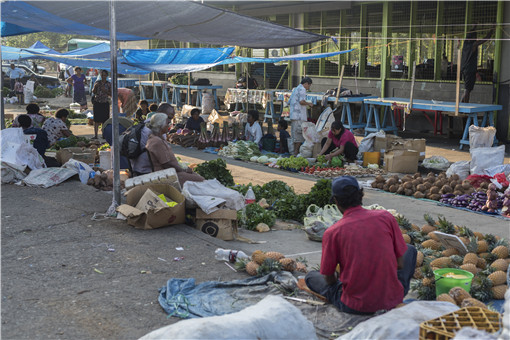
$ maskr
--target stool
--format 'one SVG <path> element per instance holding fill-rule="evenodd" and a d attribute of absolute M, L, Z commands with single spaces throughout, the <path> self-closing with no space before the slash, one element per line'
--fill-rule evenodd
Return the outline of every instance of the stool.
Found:
<path fill-rule="evenodd" d="M 393 114 L 388 114 L 388 110 L 391 107 L 385 106 L 383 118 L 381 123 L 379 117 L 379 111 L 375 104 L 371 104 L 368 112 L 367 121 L 365 129 L 365 136 L 370 132 L 377 132 L 381 130 L 388 132 L 392 132 L 397 136 L 397 129 L 395 121 Z M 391 125 L 387 125 L 386 122 L 389 115 Z M 375 127 L 370 124 L 373 119 Z"/>

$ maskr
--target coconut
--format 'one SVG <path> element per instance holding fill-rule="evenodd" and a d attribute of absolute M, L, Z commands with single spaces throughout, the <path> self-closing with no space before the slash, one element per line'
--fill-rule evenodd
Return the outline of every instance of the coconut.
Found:
<path fill-rule="evenodd" d="M 395 193 L 398 189 L 398 185 L 394 184 L 395 185 L 391 185 L 389 188 L 389 191 L 393 193 Z"/>
<path fill-rule="evenodd" d="M 404 195 L 405 194 L 407 196 L 409 196 L 413 195 L 413 190 L 409 189 L 405 189 Z"/>
<path fill-rule="evenodd" d="M 440 189 L 439 188 L 438 186 L 434 186 L 430 188 L 430 193 L 433 194 L 438 194 Z"/>
<path fill-rule="evenodd" d="M 416 198 L 424 198 L 425 196 L 422 192 L 418 191 L 416 192 L 415 192 L 413 196 Z"/>
<path fill-rule="evenodd" d="M 417 191 L 422 192 L 422 193 L 426 191 L 427 189 L 425 185 L 424 184 L 420 184 L 416 186 Z"/>

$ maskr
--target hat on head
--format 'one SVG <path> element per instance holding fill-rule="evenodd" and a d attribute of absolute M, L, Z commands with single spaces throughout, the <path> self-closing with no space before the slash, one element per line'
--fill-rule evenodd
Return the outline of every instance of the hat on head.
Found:
<path fill-rule="evenodd" d="M 346 195 L 344 191 L 346 187 L 351 186 L 355 187 L 358 190 L 360 190 L 359 184 L 355 177 L 349 176 L 340 176 L 333 180 L 332 185 L 332 196 L 341 196 Z"/>

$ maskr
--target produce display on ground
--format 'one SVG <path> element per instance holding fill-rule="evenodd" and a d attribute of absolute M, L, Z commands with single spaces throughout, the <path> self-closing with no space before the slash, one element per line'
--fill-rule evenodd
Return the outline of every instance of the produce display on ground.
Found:
<path fill-rule="evenodd" d="M 194 171 L 206 179 L 216 179 L 222 184 L 227 187 L 235 185 L 231 172 L 226 168 L 226 163 L 223 159 L 219 158 L 218 159 L 202 163 L 197 165 L 194 169 Z"/>
<path fill-rule="evenodd" d="M 228 142 L 228 144 L 220 150 L 218 151 L 218 155 L 230 158 L 239 159 L 248 161 L 251 157 L 256 156 L 260 156 L 262 155 L 257 144 L 253 142 L 241 141 L 235 142 Z"/>
<path fill-rule="evenodd" d="M 483 303 L 495 299 L 503 299 L 507 288 L 507 271 L 510 264 L 508 240 L 489 234 L 483 234 L 479 232 L 474 232 L 467 227 L 455 225 L 439 215 L 437 221 L 427 214 L 424 216 L 426 223 L 422 227 L 412 224 L 403 216 L 397 216 L 397 220 L 406 243 L 414 245 L 418 251 L 414 279 L 411 283 L 411 290 L 417 293 L 418 299 L 429 300 L 449 301 L 462 307 L 473 306 L 488 307 Z M 469 293 L 461 288 L 455 287 L 446 294 L 436 295 L 436 283 L 444 277 L 461 279 L 458 274 L 448 270 L 437 278 L 433 271 L 443 268 L 454 269 L 461 269 L 474 275 Z M 435 231 L 457 236 L 467 249 L 465 254 L 456 248 L 443 246 Z"/>
<path fill-rule="evenodd" d="M 307 273 L 307 264 L 305 259 L 299 258 L 295 260 L 291 258 L 286 258 L 281 252 L 272 251 L 264 252 L 260 250 L 256 250 L 252 254 L 250 259 L 237 259 L 235 266 L 236 269 L 245 271 L 252 276 L 262 276 L 274 271 L 282 271 Z"/>
<path fill-rule="evenodd" d="M 466 179 L 462 181 L 456 173 L 448 178 L 444 172 L 437 175 L 430 171 L 425 178 L 419 173 L 412 175 L 406 175 L 401 178 L 397 175 L 395 175 L 386 179 L 382 176 L 377 176 L 371 186 L 374 188 L 394 193 L 408 196 L 412 196 L 419 199 L 424 198 L 438 201 L 443 204 L 455 207 L 466 208 L 478 212 L 484 212 L 494 214 L 499 214 L 502 208 L 506 207 L 504 213 L 502 210 L 501 214 L 505 215 L 510 205 L 510 192 L 507 188 L 508 193 L 498 192 L 496 185 L 490 182 L 491 177 L 485 176 L 470 176 Z M 506 195 L 508 196 L 506 206 L 504 203 Z"/>

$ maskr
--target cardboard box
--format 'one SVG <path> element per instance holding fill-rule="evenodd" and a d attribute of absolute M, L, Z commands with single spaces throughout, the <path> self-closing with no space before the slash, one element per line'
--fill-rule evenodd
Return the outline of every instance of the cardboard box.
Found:
<path fill-rule="evenodd" d="M 320 151 L 321 151 L 322 147 L 321 148 L 321 143 L 314 143 L 314 146 L 312 152 L 312 158 L 316 158 Z"/>
<path fill-rule="evenodd" d="M 398 150 L 414 150 L 419 152 L 420 160 L 423 160 L 425 157 L 425 152 L 426 144 L 425 139 L 399 139 L 393 141 L 389 144 L 387 150 L 385 151 Z"/>
<path fill-rule="evenodd" d="M 168 206 L 159 196 L 150 189 L 147 189 L 136 205 L 136 209 L 138 209 L 144 212 L 148 212 L 151 208 L 152 209 L 164 208 Z"/>
<path fill-rule="evenodd" d="M 384 153 L 384 169 L 389 172 L 400 173 L 416 173 L 418 169 L 419 153 L 413 150 L 393 150 Z"/>
<path fill-rule="evenodd" d="M 97 151 L 92 149 L 85 148 L 79 147 L 68 147 L 70 148 L 65 148 L 58 150 L 56 154 L 56 158 L 59 163 L 64 164 L 70 159 L 72 158 L 87 164 L 94 164 L 96 156 Z"/>
<path fill-rule="evenodd" d="M 162 170 L 143 175 L 130 178 L 125 182 L 125 188 L 129 189 L 139 185 L 152 183 L 155 184 L 159 183 L 164 184 L 170 184 L 180 192 L 181 190 L 180 184 L 178 180 L 177 174 L 174 168 L 170 168 Z"/>
<path fill-rule="evenodd" d="M 424 159 L 425 159 L 426 147 L 426 140 L 424 139 L 410 139 L 411 145 L 410 150 L 414 150 L 419 152 L 419 159 L 420 161 Z"/>
<path fill-rule="evenodd" d="M 379 152 L 383 153 L 388 150 L 390 146 L 393 142 L 397 140 L 401 140 L 403 138 L 394 135 L 390 135 L 388 134 L 384 137 L 380 137 L 376 136 L 374 142 L 374 152 Z"/>
<path fill-rule="evenodd" d="M 220 209 L 210 214 L 207 214 L 200 209 L 196 209 L 196 228 L 209 235 L 226 241 L 234 239 L 234 235 L 237 235 L 237 213 L 235 210 L 225 209 Z"/>
<path fill-rule="evenodd" d="M 150 183 L 137 186 L 126 192 L 127 199 L 127 203 L 118 207 L 117 211 L 127 217 L 127 223 L 139 229 L 149 230 L 171 225 L 184 223 L 185 219 L 185 198 L 179 191 L 169 184 L 154 184 Z M 173 201 L 177 202 L 177 206 L 170 207 L 165 204 L 165 207 L 150 208 L 147 213 L 135 207 L 148 189 L 158 194 L 163 194 Z"/>

